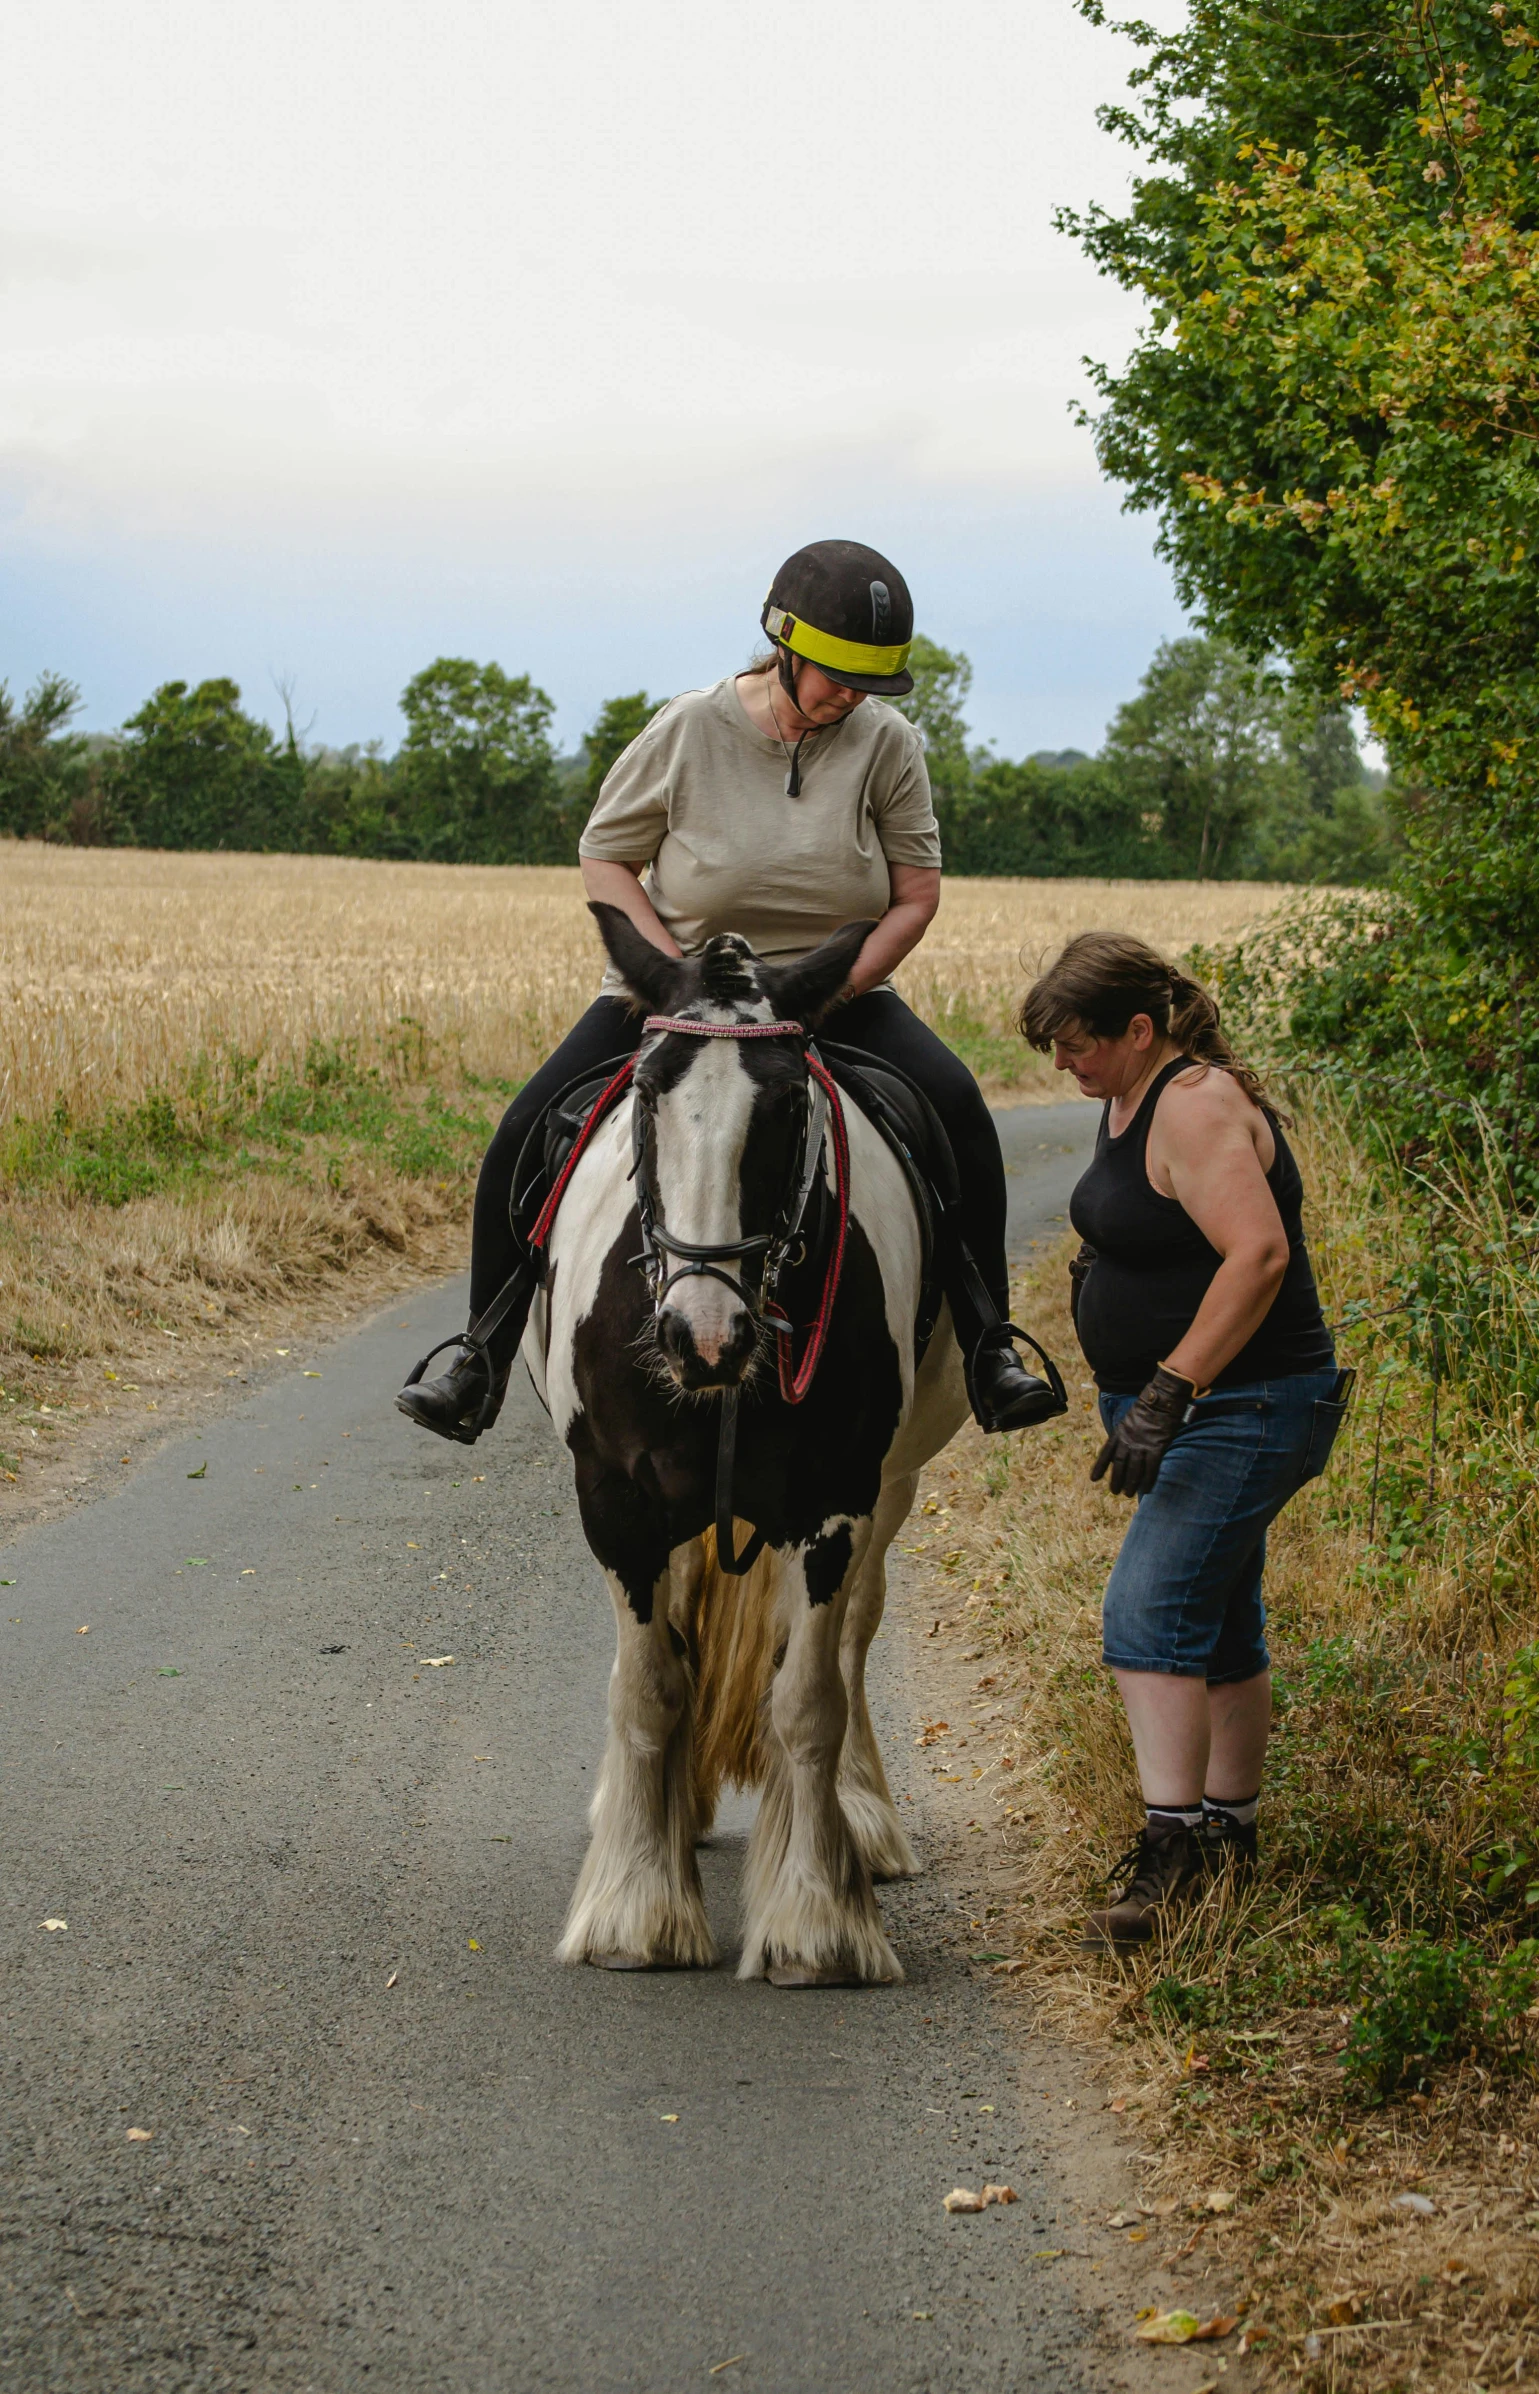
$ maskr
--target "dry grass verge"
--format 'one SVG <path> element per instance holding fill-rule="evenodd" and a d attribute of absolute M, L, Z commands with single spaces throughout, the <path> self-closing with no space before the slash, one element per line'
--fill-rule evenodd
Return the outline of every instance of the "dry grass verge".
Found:
<path fill-rule="evenodd" d="M 931 1766 L 991 1799 L 1001 1845 L 999 1889 L 985 1930 L 999 1976 L 1045 2021 L 1116 2057 L 1108 2099 L 1136 2132 L 1147 2211 L 1122 2227 L 1177 2286 L 1220 2257 L 1245 2294 L 1277 2377 L 1323 2390 L 1514 2384 L 1535 2367 L 1539 2309 L 1539 2096 L 1534 2092 L 1534 1971 L 1520 1943 L 1526 1866 L 1493 1879 L 1492 1857 L 1525 1853 L 1535 1825 L 1532 1680 L 1539 1545 L 1530 1429 L 1521 1403 L 1493 1416 L 1488 1390 L 1442 1386 L 1437 1397 L 1404 1332 L 1419 1235 L 1353 1155 L 1337 1124 L 1315 1122 L 1298 1139 L 1316 1199 L 1311 1238 L 1341 1349 L 1362 1371 L 1358 1404 L 1328 1476 L 1295 1499 L 1275 1532 L 1268 1590 L 1280 1717 L 1263 1816 L 1264 1868 L 1251 1892 L 1221 1886 L 1148 1957 L 1119 1966 L 1078 1955 L 1077 1924 L 1139 1820 L 1133 1763 L 1116 1694 L 1100 1664 L 1099 1597 L 1127 1515 L 1086 1478 L 1101 1435 L 1083 1366 L 1068 1421 L 1007 1445 L 966 1434 L 932 1475 L 912 1540 L 941 1616 L 966 1625 L 976 1658 L 971 1718 L 933 1726 Z M 1067 1241 L 1023 1290 L 1021 1318 L 1058 1354 L 1076 1354 L 1066 1306 Z"/>

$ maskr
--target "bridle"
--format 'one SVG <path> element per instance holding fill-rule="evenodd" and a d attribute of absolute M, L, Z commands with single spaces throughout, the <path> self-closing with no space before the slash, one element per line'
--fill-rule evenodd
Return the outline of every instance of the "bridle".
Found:
<path fill-rule="evenodd" d="M 650 1109 L 640 1096 L 633 1115 L 633 1170 L 642 1234 L 642 1251 L 634 1260 L 647 1280 L 656 1315 L 660 1315 L 671 1290 L 682 1278 L 715 1278 L 739 1297 L 759 1328 L 778 1328 L 784 1320 L 774 1300 L 785 1268 L 806 1259 L 804 1225 L 820 1165 L 832 1083 L 818 1076 L 818 1059 L 807 1056 L 811 1101 L 804 1113 L 801 1136 L 772 1229 L 736 1240 L 710 1243 L 688 1241 L 669 1230 L 663 1222 L 651 1169 L 648 1134 Z M 674 1017 L 648 1017 L 643 1029 L 649 1034 L 669 1032 L 692 1037 L 807 1039 L 803 1026 L 796 1022 L 715 1025 Z"/>
<path fill-rule="evenodd" d="M 793 1040 L 803 1043 L 811 1093 L 783 1199 L 770 1230 L 733 1241 L 694 1243 L 668 1230 L 661 1214 L 649 1153 L 649 1108 L 638 1095 L 632 1110 L 632 1166 L 643 1245 L 631 1262 L 643 1272 L 657 1321 L 671 1291 L 683 1278 L 714 1278 L 740 1299 L 761 1335 L 767 1329 L 775 1340 L 780 1395 L 787 1404 L 800 1404 L 810 1388 L 825 1346 L 842 1274 L 849 1220 L 849 1145 L 840 1092 L 797 1021 L 706 1023 L 686 1017 L 652 1015 L 643 1022 L 643 1038 L 670 1033 L 698 1039 Z M 826 1143 L 832 1148 L 836 1214 L 819 1304 L 799 1366 L 795 1358 L 795 1328 L 778 1303 L 779 1278 L 807 1258 L 806 1223 Z M 735 1551 L 732 1500 L 739 1387 L 722 1390 L 716 1478 L 716 1526 L 719 1565 L 737 1577 L 751 1568 L 766 1540 L 756 1529 L 740 1554 Z M 545 1249 L 562 1195 L 592 1132 L 634 1077 L 637 1059 L 628 1059 L 602 1092 L 543 1207 L 528 1242 L 536 1253 Z"/>

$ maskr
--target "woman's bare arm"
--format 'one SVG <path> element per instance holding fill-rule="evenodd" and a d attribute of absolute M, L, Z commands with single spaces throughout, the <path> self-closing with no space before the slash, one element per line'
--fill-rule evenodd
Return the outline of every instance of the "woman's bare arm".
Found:
<path fill-rule="evenodd" d="M 889 865 L 891 905 L 866 940 L 850 973 L 849 994 L 861 995 L 882 982 L 919 943 L 938 909 L 941 875 L 938 868 Z"/>
<path fill-rule="evenodd" d="M 1173 1086 L 1161 1098 L 1150 1142 L 1150 1165 L 1157 1182 L 1168 1177 L 1171 1191 L 1222 1260 L 1190 1328 L 1164 1362 L 1202 1389 L 1210 1385 L 1262 1324 L 1281 1285 L 1290 1258 L 1287 1235 L 1256 1150 L 1256 1123 L 1263 1120 L 1228 1075 L 1214 1070 L 1192 1087 Z"/>
<path fill-rule="evenodd" d="M 640 882 L 647 865 L 623 863 L 584 857 L 579 860 L 584 887 L 590 900 L 613 905 L 623 911 L 650 942 L 668 956 L 678 958 L 683 953 L 663 925 Z"/>

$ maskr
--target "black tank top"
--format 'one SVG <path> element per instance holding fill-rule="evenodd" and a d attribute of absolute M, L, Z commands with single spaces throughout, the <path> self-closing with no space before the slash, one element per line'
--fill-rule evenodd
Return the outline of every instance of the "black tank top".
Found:
<path fill-rule="evenodd" d="M 1109 1103 L 1103 1112 L 1094 1158 L 1072 1193 L 1070 1221 L 1097 1253 L 1079 1300 L 1077 1333 L 1099 1387 L 1111 1393 L 1138 1393 L 1188 1330 L 1222 1259 L 1176 1199 L 1162 1195 L 1150 1183 L 1147 1167 L 1148 1135 L 1161 1092 L 1192 1060 L 1182 1056 L 1158 1073 L 1124 1133 L 1111 1136 Z M 1267 1113 L 1275 1144 L 1274 1162 L 1266 1176 L 1289 1240 L 1290 1261 L 1270 1311 L 1247 1344 L 1218 1377 L 1215 1386 L 1232 1386 L 1326 1369 L 1335 1361 L 1331 1339 L 1323 1319 L 1302 1227 L 1302 1184 L 1300 1171 L 1275 1117 Z"/>

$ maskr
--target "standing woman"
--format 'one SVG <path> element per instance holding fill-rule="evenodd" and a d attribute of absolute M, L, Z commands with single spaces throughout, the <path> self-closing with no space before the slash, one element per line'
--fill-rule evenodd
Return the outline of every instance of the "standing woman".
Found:
<path fill-rule="evenodd" d="M 922 939 L 940 901 L 940 846 L 920 733 L 886 699 L 908 694 L 913 602 L 897 567 L 862 543 L 826 539 L 799 550 L 776 573 L 760 619 L 772 645 L 762 663 L 670 701 L 614 763 L 579 845 L 587 896 L 617 907 L 667 956 L 696 953 L 716 934 L 736 932 L 774 964 L 801 958 L 842 925 L 873 917 L 836 1021 L 837 1039 L 897 1067 L 921 1086 L 948 1132 L 958 1169 L 960 1228 L 984 1284 L 953 1268 L 944 1277 L 975 1415 L 985 1431 L 1019 1430 L 1062 1409 L 1056 1391 L 1025 1368 L 1009 1341 L 1005 1171 L 994 1123 L 971 1072 L 901 999 L 889 976 Z M 495 1328 L 467 1338 L 436 1378 L 412 1381 L 396 1399 L 403 1413 L 438 1434 L 470 1444 L 495 1419 L 520 1342 L 535 1280 L 513 1223 L 516 1174 L 531 1132 L 560 1090 L 639 1049 L 644 1019 L 611 967 L 595 1001 L 514 1101 L 494 1138 L 477 1181 L 469 1303 L 474 1328 L 496 1298 Z"/>
<path fill-rule="evenodd" d="M 1325 1468 L 1353 1375 L 1337 1371 L 1302 1228 L 1302 1180 L 1275 1110 L 1221 1033 L 1217 1005 L 1200 985 L 1134 937 L 1093 932 L 1076 937 L 1028 992 L 1019 1017 L 1024 1037 L 1105 1106 L 1094 1157 L 1071 1197 L 1071 1218 L 1084 1243 L 1071 1268 L 1075 1328 L 1097 1383 L 1105 1441 L 1090 1476 L 1138 1502 L 1104 1597 L 1104 1651 L 1127 1712 L 1147 1814 L 1124 1892 L 1087 1919 L 1087 1948 L 1138 1946 L 1153 1937 L 1160 1912 L 1188 1898 L 1215 1863 L 1251 1864 L 1272 1699 L 1261 1587 L 1268 1527 L 1298 1488 Z"/>

